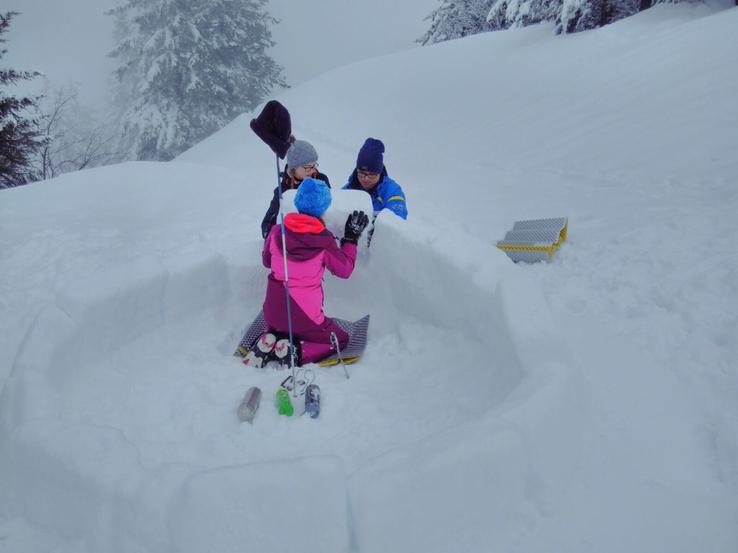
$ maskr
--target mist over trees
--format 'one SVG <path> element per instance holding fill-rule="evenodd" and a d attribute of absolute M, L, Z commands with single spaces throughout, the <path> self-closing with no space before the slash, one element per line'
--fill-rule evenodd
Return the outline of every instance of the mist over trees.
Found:
<path fill-rule="evenodd" d="M 270 27 L 277 22 L 264 10 L 268 0 L 120 0 L 120 4 L 107 13 L 115 18 L 116 47 L 109 55 L 116 60 L 113 113 L 104 118 L 79 103 L 76 85 L 52 86 L 48 81 L 44 93 L 33 96 L 12 94 L 14 83 L 39 77 L 40 73 L 0 69 L 0 189 L 56 176 L 62 173 L 117 162 L 126 159 L 169 160 L 227 124 L 239 114 L 252 110 L 277 87 L 286 87 L 282 68 L 265 52 L 274 45 Z M 7 42 L 3 36 L 16 12 L 0 13 L 0 44 Z"/>
<path fill-rule="evenodd" d="M 64 173 L 119 162 L 126 158 L 125 154 L 117 150 L 118 139 L 115 124 L 102 120 L 88 108 L 79 103 L 77 85 L 68 85 L 58 88 L 53 88 L 47 83 L 46 90 L 37 106 L 38 115 L 37 120 L 38 131 L 43 139 L 43 144 L 34 157 L 34 169 L 39 179 L 49 179 Z"/>
<path fill-rule="evenodd" d="M 32 162 L 36 154 L 44 145 L 44 141 L 38 129 L 38 121 L 31 116 L 31 111 L 37 104 L 39 98 L 23 96 L 18 97 L 11 94 L 11 87 L 19 81 L 32 79 L 38 76 L 37 72 L 20 71 L 9 69 L 0 69 L 0 188 L 8 188 L 24 184 L 36 179 Z M 14 16 L 19 15 L 16 11 L 0 14 L 0 45 L 7 41 L 2 35 L 6 33 Z M 0 61 L 8 50 L 0 47 Z"/>
<path fill-rule="evenodd" d="M 109 54 L 120 62 L 115 74 L 121 149 L 140 160 L 169 160 L 225 125 L 239 114 L 253 109 L 276 87 L 286 87 L 282 69 L 266 52 L 273 44 L 270 26 L 277 22 L 265 10 L 266 0 L 126 0 L 108 13 L 116 18 L 117 47 Z"/>
<path fill-rule="evenodd" d="M 571 33 L 600 27 L 636 13 L 663 1 L 677 2 L 681 0 L 440 0 L 440 5 L 427 17 L 431 22 L 429 30 L 417 41 L 425 45 L 484 32 L 507 29 L 513 27 L 522 27 L 547 21 L 554 22 L 556 33 Z"/>

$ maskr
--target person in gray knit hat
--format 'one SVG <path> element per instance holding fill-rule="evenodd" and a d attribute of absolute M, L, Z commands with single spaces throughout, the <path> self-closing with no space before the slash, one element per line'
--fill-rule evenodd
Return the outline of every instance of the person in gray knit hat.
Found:
<path fill-rule="evenodd" d="M 314 147 L 309 142 L 302 140 L 295 140 L 288 150 L 285 159 L 288 167 L 294 168 L 305 167 L 309 167 L 316 163 L 318 159 L 318 154 Z"/>
<path fill-rule="evenodd" d="M 304 140 L 294 140 L 285 156 L 286 166 L 280 186 L 282 193 L 290 189 L 297 189 L 302 181 L 308 178 L 314 178 L 324 181 L 330 188 L 330 182 L 326 175 L 318 171 L 318 154 L 315 148 L 308 142 Z M 275 188 L 273 198 L 261 224 L 262 237 L 266 238 L 274 224 L 276 224 L 279 211 L 280 188 Z"/>

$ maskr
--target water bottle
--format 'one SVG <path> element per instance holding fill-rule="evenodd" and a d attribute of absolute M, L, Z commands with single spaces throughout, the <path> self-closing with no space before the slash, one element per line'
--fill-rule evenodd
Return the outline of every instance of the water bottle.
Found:
<path fill-rule="evenodd" d="M 238 417 L 241 422 L 247 422 L 252 423 L 259 406 L 262 394 L 261 390 L 257 387 L 250 387 L 247 391 L 243 399 L 238 408 Z"/>
<path fill-rule="evenodd" d="M 276 393 L 276 400 L 279 414 L 281 415 L 292 416 L 294 411 L 294 410 L 289 393 L 285 388 L 279 387 Z"/>
<path fill-rule="evenodd" d="M 305 412 L 308 413 L 311 418 L 318 418 L 320 411 L 320 389 L 318 385 L 314 384 L 309 384 L 305 390 Z"/>

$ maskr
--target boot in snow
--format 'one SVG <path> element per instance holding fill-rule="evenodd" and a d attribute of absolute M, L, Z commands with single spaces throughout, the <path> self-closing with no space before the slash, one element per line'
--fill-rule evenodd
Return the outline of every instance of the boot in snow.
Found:
<path fill-rule="evenodd" d="M 259 368 L 265 367 L 268 362 L 274 358 L 275 345 L 277 341 L 276 336 L 271 333 L 264 333 L 256 342 L 250 351 L 248 351 L 243 360 L 243 364 Z"/>
<path fill-rule="evenodd" d="M 283 338 L 278 340 L 277 341 L 274 350 L 274 354 L 275 358 L 279 364 L 280 369 L 290 369 L 290 360 L 289 356 L 290 348 L 289 338 Z M 300 351 L 299 342 L 295 342 L 294 346 L 295 348 L 295 367 L 300 366 Z"/>

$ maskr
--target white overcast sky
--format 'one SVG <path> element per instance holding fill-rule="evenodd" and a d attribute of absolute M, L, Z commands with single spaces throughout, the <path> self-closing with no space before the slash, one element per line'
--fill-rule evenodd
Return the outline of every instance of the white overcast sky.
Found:
<path fill-rule="evenodd" d="M 294 85 L 333 68 L 366 58 L 415 47 L 414 40 L 424 32 L 430 22 L 422 20 L 438 4 L 438 0 L 272 0 L 268 5 L 268 11 L 282 22 L 273 29 L 273 38 L 277 44 L 270 54 L 284 67 L 288 83 Z M 7 41 L 4 46 L 8 51 L 1 61 L 2 66 L 22 70 L 36 70 L 45 74 L 54 87 L 74 82 L 79 84 L 81 102 L 96 107 L 102 106 L 108 93 L 113 61 L 105 56 L 113 48 L 112 31 L 112 17 L 104 15 L 104 11 L 120 2 L 113 0 L 3 0 L 1 11 L 19 11 L 6 35 Z"/>

